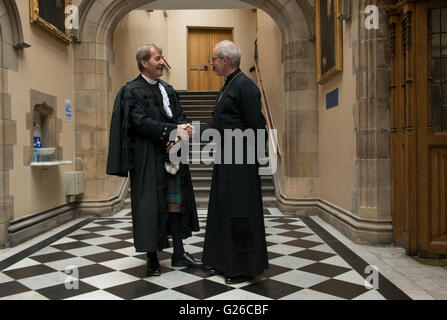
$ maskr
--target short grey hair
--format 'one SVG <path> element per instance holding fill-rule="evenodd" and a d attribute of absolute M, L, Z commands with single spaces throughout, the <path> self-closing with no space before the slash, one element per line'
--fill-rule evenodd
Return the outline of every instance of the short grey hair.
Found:
<path fill-rule="evenodd" d="M 222 58 L 227 57 L 229 61 L 230 66 L 239 68 L 240 67 L 241 59 L 241 51 L 239 47 L 234 43 L 228 40 L 224 40 L 220 42 L 215 46 L 218 48 L 217 53 L 219 58 Z"/>
<path fill-rule="evenodd" d="M 161 53 L 163 52 L 162 47 L 157 44 L 143 44 L 138 50 L 136 54 L 136 58 L 139 70 L 142 72 L 144 71 L 144 67 L 141 63 L 142 60 L 147 61 L 151 59 L 152 55 L 152 50 L 157 50 Z"/>

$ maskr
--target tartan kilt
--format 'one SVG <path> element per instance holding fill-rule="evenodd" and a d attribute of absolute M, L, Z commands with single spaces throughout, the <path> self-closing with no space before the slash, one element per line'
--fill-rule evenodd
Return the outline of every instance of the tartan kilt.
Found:
<path fill-rule="evenodd" d="M 180 175 L 178 172 L 176 175 L 172 175 L 168 173 L 167 174 L 167 200 L 168 204 L 175 205 L 180 205 L 182 204 L 181 183 Z"/>

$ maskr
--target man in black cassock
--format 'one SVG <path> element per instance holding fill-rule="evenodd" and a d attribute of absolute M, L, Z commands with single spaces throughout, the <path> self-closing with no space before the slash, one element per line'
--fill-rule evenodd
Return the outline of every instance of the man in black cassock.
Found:
<path fill-rule="evenodd" d="M 228 145 L 223 146 L 225 129 L 254 130 L 254 135 L 259 130 L 265 130 L 266 122 L 261 112 L 260 92 L 256 84 L 239 69 L 241 56 L 239 48 L 233 43 L 229 41 L 224 41 L 217 44 L 212 53 L 213 67 L 217 74 L 225 77 L 225 85 L 220 91 L 214 112 L 212 123 L 201 126 L 201 133 L 207 129 L 212 128 L 218 130 L 222 136 L 220 154 L 221 164 L 214 165 L 203 255 L 202 259 L 205 264 L 209 266 L 211 274 L 224 274 L 226 284 L 235 284 L 247 281 L 251 278 L 262 274 L 269 267 L 265 234 L 261 185 L 258 161 L 248 162 L 249 153 L 256 153 L 256 147 L 244 142 L 243 149 L 243 164 L 236 164 L 234 151 L 238 148 L 232 147 L 233 151 L 232 164 L 224 164 L 225 154 L 229 152 Z"/>
<path fill-rule="evenodd" d="M 196 260 L 188 253 L 184 251 L 182 240 L 192 236 L 192 232 L 200 231 L 196 206 L 189 166 L 183 163 L 176 167 L 170 163 L 168 154 L 173 145 L 179 142 L 179 138 L 189 139 L 192 134 L 192 127 L 186 123 L 186 117 L 177 95 L 172 86 L 160 80 L 165 66 L 161 48 L 155 44 L 142 46 L 137 53 L 137 62 L 141 75 L 121 88 L 116 99 L 111 124 L 107 174 L 125 177 L 130 176 L 134 243 L 137 252 L 147 252 L 147 276 L 157 276 L 161 275 L 157 252 L 169 247 L 168 235 L 172 235 L 174 250 L 171 263 L 175 267 L 203 267 L 202 262 Z M 170 141 L 171 131 L 175 131 L 174 138 Z"/>

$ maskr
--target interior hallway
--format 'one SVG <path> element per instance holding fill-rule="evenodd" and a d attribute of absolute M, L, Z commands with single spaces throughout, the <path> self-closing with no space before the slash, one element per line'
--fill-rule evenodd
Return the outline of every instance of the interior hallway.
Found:
<path fill-rule="evenodd" d="M 362 246 L 354 243 L 317 217 L 305 217 L 285 216 L 277 209 L 269 208 L 264 211 L 270 268 L 264 275 L 253 281 L 231 286 L 225 285 L 223 277 L 209 275 L 207 271 L 187 268 L 170 268 L 170 248 L 159 254 L 162 267 L 162 277 L 145 278 L 145 254 L 136 254 L 133 245 L 130 209 L 125 209 L 113 217 L 97 219 L 79 219 L 15 248 L 0 251 L 0 300 L 36 299 L 45 300 L 76 299 L 81 300 L 128 300 L 137 299 L 160 300 L 308 300 L 327 300 L 350 299 L 356 300 L 415 299 L 447 299 L 447 261 L 437 261 L 444 266 L 432 266 L 424 265 L 405 255 L 403 249 L 390 247 L 384 248 Z M 197 258 L 201 258 L 206 222 L 206 210 L 201 210 L 200 217 L 201 230 L 185 241 L 185 249 Z M 369 264 L 377 266 L 380 272 L 378 290 L 365 288 L 366 268 Z M 79 271 L 79 289 L 69 290 L 64 286 L 68 275 L 64 272 L 68 266 L 77 266 Z"/>

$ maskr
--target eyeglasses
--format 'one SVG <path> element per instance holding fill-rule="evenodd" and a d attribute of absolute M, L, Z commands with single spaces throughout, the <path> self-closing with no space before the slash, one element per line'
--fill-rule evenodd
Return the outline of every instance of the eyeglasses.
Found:
<path fill-rule="evenodd" d="M 218 59 L 222 59 L 219 57 L 212 57 L 212 61 L 213 63 Z"/>

